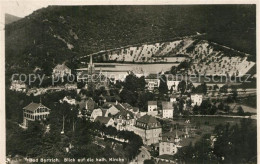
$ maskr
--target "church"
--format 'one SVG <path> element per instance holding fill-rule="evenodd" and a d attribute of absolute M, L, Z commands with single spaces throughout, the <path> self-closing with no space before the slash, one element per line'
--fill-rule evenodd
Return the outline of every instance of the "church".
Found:
<path fill-rule="evenodd" d="M 93 58 L 91 54 L 90 56 L 90 60 L 87 69 L 78 69 L 77 72 L 77 80 L 78 82 L 82 82 L 86 83 L 85 89 L 86 87 L 88 90 L 97 89 L 103 86 L 103 87 L 107 88 L 107 87 L 109 83 L 109 79 L 102 74 L 102 70 L 95 70 L 95 64 L 93 62 Z"/>

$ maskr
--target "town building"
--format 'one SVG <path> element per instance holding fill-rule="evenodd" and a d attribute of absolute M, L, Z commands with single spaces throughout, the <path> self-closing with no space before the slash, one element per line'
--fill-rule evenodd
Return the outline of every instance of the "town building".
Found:
<path fill-rule="evenodd" d="M 177 95 L 171 95 L 170 98 L 170 102 L 174 102 L 172 103 L 177 102 Z"/>
<path fill-rule="evenodd" d="M 98 116 L 102 116 L 102 110 L 99 108 L 95 109 L 94 109 L 91 114 L 90 119 L 92 121 L 94 121 Z"/>
<path fill-rule="evenodd" d="M 139 149 L 140 153 L 129 163 L 132 164 L 143 164 L 145 160 L 147 160 L 151 159 L 151 155 L 149 151 L 143 146 Z"/>
<path fill-rule="evenodd" d="M 191 105 L 193 106 L 198 105 L 196 106 L 200 106 L 203 100 L 203 94 L 191 94 Z"/>
<path fill-rule="evenodd" d="M 65 89 L 70 90 L 77 90 L 77 84 L 71 84 L 67 83 L 66 85 L 65 83 Z"/>
<path fill-rule="evenodd" d="M 152 74 L 148 75 L 146 78 L 145 76 L 146 88 L 151 91 L 154 90 L 154 89 L 159 87 L 160 80 L 159 79 L 157 76 L 157 74 Z"/>
<path fill-rule="evenodd" d="M 91 98 L 89 98 L 86 102 L 86 104 L 85 109 L 91 111 L 93 111 L 95 107 L 95 101 Z"/>
<path fill-rule="evenodd" d="M 140 118 L 136 120 L 135 126 L 133 128 L 133 132 L 138 135 L 142 138 L 143 142 L 145 145 L 149 145 L 159 143 L 160 138 L 161 139 L 160 135 L 162 134 L 162 128 L 160 122 L 154 117 L 149 115 L 145 115 Z"/>
<path fill-rule="evenodd" d="M 135 121 L 133 113 L 127 110 L 123 109 L 121 110 L 114 116 L 114 120 L 116 125 L 117 130 L 123 130 L 132 131 L 133 129 L 133 127 L 135 123 Z"/>
<path fill-rule="evenodd" d="M 115 115 L 121 110 L 119 109 L 123 109 L 123 107 L 120 107 L 122 106 L 116 103 L 112 103 L 108 102 L 106 103 L 102 106 L 103 116 L 108 117 L 110 117 Z"/>
<path fill-rule="evenodd" d="M 95 64 L 93 62 L 92 55 L 90 55 L 90 61 L 87 69 L 77 69 L 77 81 L 80 82 L 85 82 L 86 84 L 85 88 L 87 88 L 89 90 L 94 90 L 96 88 L 105 87 L 107 90 L 107 88 L 109 85 L 109 79 L 104 75 L 103 74 L 101 68 L 100 70 L 96 70 L 95 68 Z"/>
<path fill-rule="evenodd" d="M 173 110 L 174 112 L 173 104 L 174 103 L 170 102 L 163 101 L 162 104 L 162 117 L 165 118 L 173 118 Z"/>
<path fill-rule="evenodd" d="M 44 120 L 48 117 L 50 113 L 50 109 L 49 108 L 45 106 L 40 103 L 32 103 L 34 102 L 31 103 L 25 107 L 23 109 L 23 127 L 28 127 L 28 121 L 43 120 Z"/>
<path fill-rule="evenodd" d="M 60 101 L 61 103 L 66 102 L 71 105 L 76 105 L 76 100 L 70 97 L 71 96 L 66 96 L 61 100 Z"/>
<path fill-rule="evenodd" d="M 27 88 L 26 84 L 24 82 L 17 80 L 13 80 L 11 83 L 10 90 L 15 91 L 22 92 L 26 92 Z"/>
<path fill-rule="evenodd" d="M 110 126 L 114 126 L 114 120 L 113 119 L 109 117 L 97 116 L 95 120 L 95 122 L 98 122 L 105 125 L 106 127 Z"/>
<path fill-rule="evenodd" d="M 158 114 L 157 105 L 157 101 L 148 101 L 148 109 L 147 114 L 152 116 L 156 116 Z"/>
<path fill-rule="evenodd" d="M 59 64 L 56 66 L 55 67 L 53 70 L 53 76 L 55 77 L 59 77 L 60 78 L 66 76 L 70 76 L 71 74 L 71 69 L 69 68 L 63 63 L 64 64 Z"/>
<path fill-rule="evenodd" d="M 173 155 L 177 153 L 178 148 L 180 147 L 180 143 L 181 139 L 178 135 L 179 132 L 179 135 L 182 135 L 183 132 L 176 130 L 175 131 L 171 131 L 162 135 L 162 140 L 160 140 L 159 147 L 159 155 L 163 155 L 165 154 L 169 155 Z"/>

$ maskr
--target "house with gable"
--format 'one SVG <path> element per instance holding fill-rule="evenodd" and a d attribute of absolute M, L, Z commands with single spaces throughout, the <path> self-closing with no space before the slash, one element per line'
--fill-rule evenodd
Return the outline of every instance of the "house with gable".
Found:
<path fill-rule="evenodd" d="M 52 73 L 54 77 L 59 77 L 70 76 L 71 74 L 71 69 L 69 68 L 63 63 L 64 64 L 58 64 L 58 65 L 54 67 L 53 72 L 54 73 Z"/>
<path fill-rule="evenodd" d="M 111 126 L 115 127 L 114 126 L 114 120 L 113 119 L 109 117 L 97 116 L 95 120 L 93 121 L 98 122 L 105 125 L 106 127 Z"/>
<path fill-rule="evenodd" d="M 90 119 L 92 121 L 93 121 L 99 116 L 103 116 L 103 113 L 101 109 L 99 108 L 95 109 L 94 109 L 91 114 Z"/>
<path fill-rule="evenodd" d="M 60 101 L 61 103 L 66 102 L 71 105 L 76 105 L 76 100 L 70 97 L 71 96 L 66 96 L 61 100 Z"/>
<path fill-rule="evenodd" d="M 152 116 L 156 116 L 158 114 L 157 105 L 157 101 L 148 101 L 148 109 L 147 114 Z"/>
<path fill-rule="evenodd" d="M 132 131 L 132 127 L 133 127 L 135 123 L 134 114 L 131 112 L 127 110 L 123 109 L 121 110 L 114 116 L 114 120 L 116 125 L 117 130 L 125 130 Z"/>
<path fill-rule="evenodd" d="M 173 110 L 174 112 L 173 103 L 171 102 L 163 101 L 162 104 L 162 117 L 165 118 L 173 118 Z"/>
<path fill-rule="evenodd" d="M 149 145 L 159 143 L 160 138 L 161 140 L 162 128 L 160 122 L 154 117 L 149 115 L 145 115 L 136 120 L 136 122 L 133 128 L 133 132 L 138 135 L 142 138 L 143 142 L 145 145 Z"/>
<path fill-rule="evenodd" d="M 42 104 L 40 103 L 35 103 L 33 102 L 31 103 L 25 107 L 23 109 L 23 124 L 22 126 L 26 128 L 28 127 L 28 122 L 31 121 L 40 120 L 44 120 L 49 116 L 50 112 L 51 109 L 50 109 Z"/>
<path fill-rule="evenodd" d="M 198 105 L 196 106 L 200 106 L 203 100 L 203 94 L 191 94 L 190 98 L 191 96 L 191 105 L 193 106 Z"/>

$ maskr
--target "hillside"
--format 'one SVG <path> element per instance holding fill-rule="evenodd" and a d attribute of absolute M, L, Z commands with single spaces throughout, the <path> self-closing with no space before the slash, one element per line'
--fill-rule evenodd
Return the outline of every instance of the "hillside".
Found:
<path fill-rule="evenodd" d="M 76 62 L 74 59 L 84 55 L 104 50 L 135 44 L 140 44 L 148 42 L 166 41 L 176 37 L 191 35 L 196 34 L 196 32 L 207 33 L 205 40 L 213 41 L 252 55 L 249 59 L 255 61 L 256 47 L 256 39 L 255 35 L 256 31 L 256 7 L 253 5 L 229 5 L 223 6 L 219 5 L 213 6 L 200 6 L 195 6 L 69 6 L 64 7 L 51 6 L 36 11 L 30 15 L 22 19 L 11 24 L 6 25 L 6 58 L 7 76 L 13 72 L 31 72 L 36 68 L 41 68 L 44 73 L 50 74 L 51 70 L 57 63 L 61 63 L 67 61 L 70 66 L 77 66 L 70 63 Z"/>
<path fill-rule="evenodd" d="M 5 16 L 5 24 L 10 24 L 11 23 L 19 20 L 22 19 L 22 18 L 9 14 L 6 13 Z"/>

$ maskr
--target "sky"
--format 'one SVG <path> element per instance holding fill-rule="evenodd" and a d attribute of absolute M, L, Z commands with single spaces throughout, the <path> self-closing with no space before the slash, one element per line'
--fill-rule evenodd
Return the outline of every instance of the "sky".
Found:
<path fill-rule="evenodd" d="M 9 14 L 20 17 L 24 17 L 31 14 L 34 11 L 41 8 L 49 6 L 46 4 L 48 3 L 40 3 L 36 1 L 29 1 L 31 2 L 24 0 L 7 0 L 9 1 L 5 0 L 1 2 L 2 4 L 2 11 Z"/>

